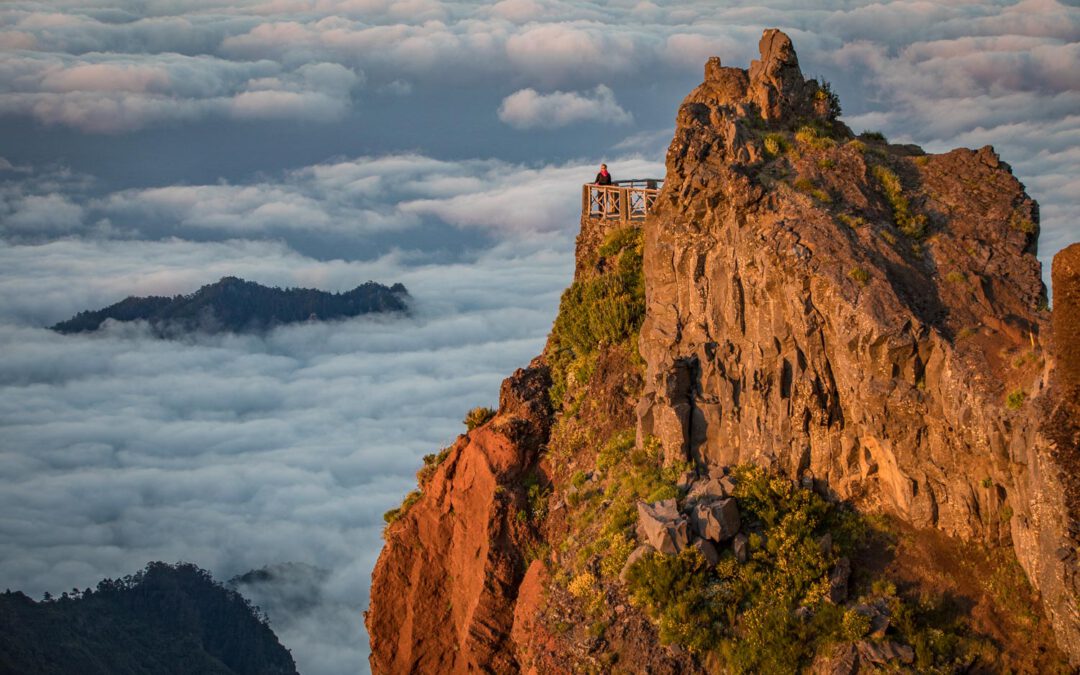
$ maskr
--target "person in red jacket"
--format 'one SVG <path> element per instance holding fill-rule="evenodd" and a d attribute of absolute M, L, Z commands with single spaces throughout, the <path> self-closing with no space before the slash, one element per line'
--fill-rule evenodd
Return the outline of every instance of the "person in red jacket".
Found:
<path fill-rule="evenodd" d="M 601 164 L 599 173 L 596 176 L 594 183 L 596 185 L 612 185 L 612 179 L 610 173 L 608 172 L 606 164 Z"/>

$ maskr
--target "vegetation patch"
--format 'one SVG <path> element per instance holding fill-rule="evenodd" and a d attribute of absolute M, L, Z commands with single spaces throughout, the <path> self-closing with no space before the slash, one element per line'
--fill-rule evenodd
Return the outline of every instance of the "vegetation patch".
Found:
<path fill-rule="evenodd" d="M 628 586 L 631 599 L 656 621 L 662 641 L 678 643 L 697 655 L 712 653 L 728 672 L 794 672 L 811 658 L 818 646 L 842 636 L 843 611 L 829 602 L 829 575 L 841 556 L 855 550 L 866 536 L 868 524 L 853 512 L 824 500 L 813 491 L 797 487 L 793 482 L 750 464 L 735 468 L 736 487 L 735 498 L 751 532 L 749 560 L 739 564 L 728 549 L 716 566 L 709 566 L 696 549 L 687 549 L 677 556 L 647 555 L 632 566 L 629 572 Z"/>
<path fill-rule="evenodd" d="M 439 453 L 428 454 L 423 457 L 423 465 L 416 475 L 419 487 L 422 489 L 434 474 L 438 467 L 449 455 L 451 447 L 443 448 Z"/>
<path fill-rule="evenodd" d="M 491 420 L 496 414 L 496 410 L 486 407 L 477 407 L 469 410 L 463 421 L 469 431 L 471 431 Z"/>
<path fill-rule="evenodd" d="M 853 267 L 848 274 L 849 278 L 861 285 L 865 285 L 868 281 L 870 277 L 869 272 L 861 267 Z"/>
<path fill-rule="evenodd" d="M 1037 228 L 1034 222 L 1030 219 L 1018 212 L 1014 211 L 1011 215 L 1009 221 L 1009 227 L 1014 230 L 1027 234 L 1031 234 L 1035 232 Z"/>
<path fill-rule="evenodd" d="M 872 171 L 893 211 L 894 220 L 897 226 L 905 235 L 917 239 L 922 238 L 926 232 L 926 219 L 925 215 L 913 213 L 908 199 L 905 195 L 899 177 L 890 169 L 882 165 L 875 165 Z"/>
<path fill-rule="evenodd" d="M 422 496 L 422 491 L 418 489 L 410 492 L 404 499 L 401 505 L 384 513 L 383 518 L 387 525 L 391 525 L 407 513 L 411 508 Z"/>
<path fill-rule="evenodd" d="M 831 577 L 844 558 L 859 561 L 869 546 L 892 546 L 896 538 L 886 520 L 863 515 L 751 464 L 735 468 L 736 498 L 749 537 L 750 557 L 740 564 L 729 549 L 722 551 L 719 563 L 711 566 L 694 547 L 675 555 L 650 554 L 635 562 L 629 569 L 627 587 L 632 603 L 644 610 L 657 626 L 662 642 L 681 645 L 716 671 L 735 673 L 797 673 L 808 667 L 816 655 L 840 643 L 885 640 L 912 647 L 915 672 L 950 673 L 966 668 L 984 656 L 990 664 L 999 652 L 990 639 L 973 633 L 968 623 L 967 612 L 955 598 L 910 586 L 901 591 L 892 580 L 866 570 L 860 583 L 850 585 L 848 599 L 831 597 Z M 1013 587 L 1007 570 L 987 581 L 987 593 Z M 883 628 L 874 617 L 887 617 Z"/>
<path fill-rule="evenodd" d="M 1011 410 L 1019 410 L 1023 405 L 1027 397 L 1026 393 L 1021 389 L 1017 389 L 1012 391 L 1007 395 L 1005 403 L 1007 408 Z"/>
<path fill-rule="evenodd" d="M 832 202 L 832 197 L 828 192 L 818 187 L 808 178 L 799 178 L 793 183 L 793 187 L 801 192 L 809 195 L 819 202 L 827 204 Z"/>
<path fill-rule="evenodd" d="M 815 149 L 820 150 L 828 149 L 836 146 L 836 141 L 825 134 L 819 126 L 811 124 L 807 124 L 799 128 L 795 133 L 795 140 L 802 145 Z"/>
<path fill-rule="evenodd" d="M 841 102 L 837 94 L 833 91 L 830 83 L 822 78 L 819 82 L 817 79 L 812 79 L 807 82 L 818 86 L 813 96 L 814 100 L 822 104 L 830 120 L 834 120 L 842 114 Z"/>
<path fill-rule="evenodd" d="M 788 151 L 790 144 L 786 136 L 780 133 L 769 133 L 764 137 L 763 142 L 766 153 L 771 157 L 779 157 Z"/>
<path fill-rule="evenodd" d="M 547 355 L 552 374 L 551 400 L 556 411 L 562 407 L 569 385 L 587 380 L 595 365 L 595 355 L 602 346 L 625 344 L 631 353 L 636 353 L 637 338 L 645 312 L 644 281 L 642 269 L 642 236 L 640 228 L 631 226 L 610 232 L 598 251 L 600 273 L 590 278 L 575 281 L 563 294 L 558 315 L 553 326 Z"/>
<path fill-rule="evenodd" d="M 856 229 L 866 225 L 866 221 L 863 217 L 844 213 L 837 214 L 837 219 L 842 223 L 853 229 Z"/>

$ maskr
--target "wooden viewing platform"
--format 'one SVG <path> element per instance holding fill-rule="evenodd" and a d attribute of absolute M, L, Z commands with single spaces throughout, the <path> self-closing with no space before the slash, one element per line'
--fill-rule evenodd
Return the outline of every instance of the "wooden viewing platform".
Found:
<path fill-rule="evenodd" d="M 616 181 L 611 185 L 584 184 L 582 194 L 582 218 L 597 218 L 626 221 L 643 220 L 652 209 L 663 183 L 663 179 L 633 179 L 635 180 Z"/>

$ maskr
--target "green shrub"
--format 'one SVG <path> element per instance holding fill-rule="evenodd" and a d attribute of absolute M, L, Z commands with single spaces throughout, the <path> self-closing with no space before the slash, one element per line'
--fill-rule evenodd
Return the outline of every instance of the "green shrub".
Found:
<path fill-rule="evenodd" d="M 551 493 L 551 488 L 542 484 L 538 475 L 532 474 L 525 478 L 523 482 L 523 487 L 525 488 L 527 501 L 527 519 L 536 522 L 542 521 L 546 517 L 547 513 L 548 499 Z"/>
<path fill-rule="evenodd" d="M 1028 234 L 1034 233 L 1037 229 L 1035 223 L 1018 212 L 1013 212 L 1010 217 L 1009 228 Z"/>
<path fill-rule="evenodd" d="M 1006 407 L 1011 410 L 1019 410 L 1023 405 L 1027 397 L 1026 393 L 1021 389 L 1016 389 L 1009 393 L 1006 398 Z"/>
<path fill-rule="evenodd" d="M 871 625 L 870 617 L 851 608 L 844 613 L 841 625 L 841 633 L 844 638 L 851 641 L 856 641 L 860 639 L 869 632 Z"/>
<path fill-rule="evenodd" d="M 865 131 L 858 136 L 864 141 L 880 143 L 887 143 L 887 140 L 884 134 L 879 131 Z"/>
<path fill-rule="evenodd" d="M 955 270 L 951 271 L 946 275 L 945 280 L 953 284 L 961 284 L 966 282 L 966 276 L 960 271 Z"/>
<path fill-rule="evenodd" d="M 863 226 L 867 223 L 864 218 L 860 216 L 853 216 L 849 214 L 842 213 L 837 215 L 838 220 L 849 227 L 855 229 Z"/>
<path fill-rule="evenodd" d="M 626 344 L 630 350 L 636 350 L 636 338 L 644 317 L 645 308 L 642 266 L 642 238 L 640 228 L 632 226 L 611 232 L 599 249 L 602 272 L 594 277 L 574 282 L 563 294 L 550 339 L 548 357 L 553 383 L 549 394 L 556 409 L 561 409 L 569 384 L 573 381 L 581 382 L 580 376 L 592 371 L 593 359 L 600 346 Z"/>
<path fill-rule="evenodd" d="M 788 140 L 783 134 L 777 133 L 770 133 L 765 136 L 763 141 L 765 150 L 768 155 L 772 157 L 777 157 L 783 155 L 790 147 Z"/>
<path fill-rule="evenodd" d="M 821 129 L 817 126 L 808 124 L 801 127 L 796 131 L 795 136 L 796 141 L 803 145 L 820 150 L 831 148 L 836 146 L 836 141 L 829 137 L 823 134 Z"/>
<path fill-rule="evenodd" d="M 864 542 L 870 524 L 856 514 L 831 503 L 812 491 L 797 486 L 791 481 L 750 464 L 735 468 L 736 494 L 745 529 L 751 529 L 751 559 L 739 565 L 728 551 L 717 566 L 711 568 L 694 548 L 675 556 L 652 554 L 635 563 L 629 571 L 628 590 L 633 602 L 644 609 L 657 624 L 662 641 L 679 643 L 694 653 L 713 652 L 726 672 L 747 673 L 795 672 L 809 662 L 818 647 L 841 636 L 843 612 L 827 602 L 828 576 L 840 555 L 849 555 Z M 809 607 L 812 618 L 804 623 L 794 616 L 796 608 Z M 827 532 L 834 538 L 831 550 L 824 549 L 817 541 Z"/>
<path fill-rule="evenodd" d="M 398 508 L 392 509 L 384 513 L 383 518 L 386 524 L 389 525 L 395 522 L 407 513 L 414 504 L 421 498 L 422 494 L 421 490 L 412 490 L 404 499 L 402 503 Z"/>
<path fill-rule="evenodd" d="M 841 104 L 838 95 L 833 92 L 831 85 L 828 81 L 821 79 L 819 83 L 816 79 L 810 81 L 819 86 L 814 93 L 814 99 L 817 101 L 826 101 L 826 109 L 829 119 L 834 120 L 842 114 Z"/>
<path fill-rule="evenodd" d="M 867 148 L 866 144 L 864 142 L 857 139 L 855 139 L 846 144 L 857 152 L 863 154 L 866 152 Z"/>
<path fill-rule="evenodd" d="M 926 227 L 926 216 L 912 213 L 909 201 L 903 192 L 903 188 L 899 177 L 892 171 L 883 165 L 875 165 L 872 171 L 893 211 L 894 220 L 897 226 L 905 235 L 917 239 L 925 237 Z"/>
<path fill-rule="evenodd" d="M 439 465 L 446 459 L 450 452 L 451 448 L 447 447 L 442 450 L 437 454 L 428 454 L 423 457 L 424 466 L 416 473 L 418 483 L 421 488 L 431 479 Z"/>
<path fill-rule="evenodd" d="M 863 267 L 853 267 L 848 274 L 849 278 L 861 285 L 865 285 L 868 281 L 870 277 L 869 273 Z"/>
<path fill-rule="evenodd" d="M 722 639 L 726 622 L 725 605 L 737 599 L 726 595 L 724 584 L 715 577 L 701 553 L 696 548 L 686 548 L 677 557 L 653 553 L 644 557 L 632 566 L 628 574 L 628 585 L 632 602 L 641 607 L 656 621 L 661 641 L 666 644 L 679 644 L 698 655 L 710 650 Z"/>
<path fill-rule="evenodd" d="M 819 169 L 826 170 L 833 168 L 836 164 L 835 160 L 831 158 L 824 157 L 817 160 L 817 165 Z"/>
<path fill-rule="evenodd" d="M 470 410 L 463 421 L 469 431 L 471 431 L 491 420 L 496 414 L 496 410 L 486 407 L 477 407 Z"/>

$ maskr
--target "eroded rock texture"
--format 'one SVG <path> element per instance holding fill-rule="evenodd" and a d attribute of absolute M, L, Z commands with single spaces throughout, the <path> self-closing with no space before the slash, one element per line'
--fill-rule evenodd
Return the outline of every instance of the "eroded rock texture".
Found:
<path fill-rule="evenodd" d="M 424 488 L 424 495 L 403 517 L 385 530 L 386 544 L 374 569 L 370 607 L 364 618 L 371 641 L 371 668 L 376 673 L 418 673 L 517 672 L 511 633 L 518 588 L 526 571 L 525 554 L 533 534 L 515 515 L 525 507 L 524 479 L 536 467 L 539 451 L 549 432 L 551 414 L 546 393 L 550 384 L 545 366 L 535 364 L 518 372 L 503 383 L 498 415 L 490 422 L 460 438 Z"/>
<path fill-rule="evenodd" d="M 683 101 L 667 159 L 667 181 L 645 229 L 646 317 L 639 348 L 647 363 L 646 392 L 639 407 L 639 434 L 658 436 L 670 461 L 691 459 L 701 468 L 752 461 L 813 482 L 833 495 L 891 512 L 917 526 L 932 526 L 963 538 L 1016 543 L 1018 556 L 1040 590 L 1063 647 L 1080 658 L 1075 579 L 1076 548 L 1069 532 L 1063 487 L 1076 479 L 1061 473 L 1060 448 L 1070 440 L 1040 428 L 1043 404 L 1076 394 L 1076 381 L 1064 376 L 1051 393 L 1053 362 L 1047 355 L 1049 321 L 1036 253 L 1039 209 L 991 147 L 929 156 L 913 146 L 894 146 L 869 138 L 854 143 L 848 128 L 830 119 L 827 93 L 803 77 L 789 39 L 779 31 L 766 31 L 749 72 L 708 62 L 705 81 Z M 899 179 L 907 221 L 884 184 L 883 169 Z M 769 133 L 786 133 L 788 148 L 767 143 Z M 1073 275 L 1057 292 L 1077 292 Z M 809 124 L 820 129 L 791 137 L 790 132 Z M 1075 421 L 1075 405 L 1056 417 Z M 1074 346 L 1077 333 L 1057 338 Z"/>

